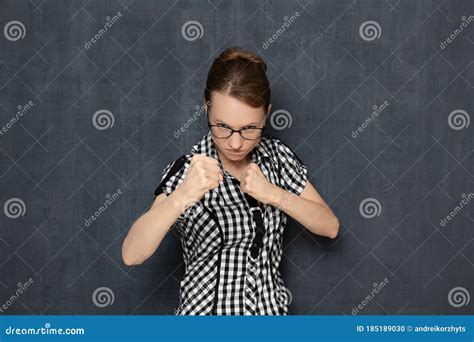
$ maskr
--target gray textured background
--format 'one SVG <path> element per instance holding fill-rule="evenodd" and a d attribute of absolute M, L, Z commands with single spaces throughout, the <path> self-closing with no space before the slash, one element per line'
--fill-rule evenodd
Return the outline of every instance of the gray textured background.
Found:
<path fill-rule="evenodd" d="M 154 256 L 142 265 L 128 268 L 121 261 L 120 248 L 128 227 L 150 205 L 163 168 L 190 148 L 207 130 L 204 114 L 177 139 L 172 134 L 192 117 L 203 96 L 203 87 L 211 61 L 225 47 L 238 45 L 261 54 L 267 63 L 275 115 L 286 115 L 293 121 L 283 127 L 270 127 L 269 131 L 292 147 L 309 168 L 310 179 L 343 223 L 338 239 L 333 241 L 313 235 L 290 219 L 286 234 L 282 268 L 284 279 L 293 296 L 290 314 L 349 314 L 386 278 L 388 283 L 358 314 L 472 314 L 474 289 L 474 251 L 473 232 L 474 204 L 465 205 L 444 227 L 439 224 L 473 189 L 474 157 L 473 123 L 467 124 L 473 113 L 474 56 L 474 22 L 469 23 L 444 49 L 440 46 L 474 11 L 474 1 L 208 1 L 0 1 L 0 130 L 0 205 L 0 306 L 8 302 L 6 314 L 172 314 L 178 303 L 178 286 L 183 270 L 180 243 L 170 232 Z M 390 105 L 354 139 L 352 132 L 371 116 L 373 106 L 386 102 Z M 123 193 L 88 227 L 84 222 L 118 189 Z M 118 10 L 123 15 L 87 50 L 85 45 Z M 358 206 L 365 198 L 380 204 L 375 217 L 367 219 Z M 376 40 L 359 33 L 360 26 L 373 20 L 381 27 Z M 100 130 L 92 115 L 105 108 L 115 122 Z M 104 286 L 112 299 L 103 307 L 94 303 L 93 291 Z M 14 19 L 24 24 L 23 38 L 9 35 L 3 29 Z M 181 30 L 189 21 L 199 21 L 197 38 Z M 31 101 L 33 106 L 5 130 L 18 109 Z M 297 11 L 299 15 L 281 35 L 275 32 Z M 31 278 L 34 283 L 11 302 L 12 295 Z M 265 49 L 263 43 L 276 34 L 276 41 Z"/>

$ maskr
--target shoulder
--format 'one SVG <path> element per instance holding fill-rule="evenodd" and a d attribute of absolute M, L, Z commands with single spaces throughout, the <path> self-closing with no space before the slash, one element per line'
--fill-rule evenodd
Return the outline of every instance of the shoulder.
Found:
<path fill-rule="evenodd" d="M 157 196 L 163 192 L 170 194 L 174 191 L 179 184 L 185 172 L 185 165 L 187 160 L 186 155 L 182 155 L 182 156 L 167 164 L 161 173 L 161 178 L 160 182 L 154 192 L 155 196 Z"/>
<path fill-rule="evenodd" d="M 190 161 L 190 155 L 183 154 L 179 157 L 166 165 L 161 174 L 161 180 L 160 185 L 164 188 L 170 190 L 167 192 L 173 191 L 183 177 Z"/>
<path fill-rule="evenodd" d="M 303 164 L 302 160 L 299 158 L 293 149 L 279 138 L 268 134 L 267 133 L 263 139 L 262 137 L 262 146 L 267 153 L 275 160 L 291 161 L 295 160 Z"/>
<path fill-rule="evenodd" d="M 161 173 L 161 180 L 167 182 L 175 183 L 176 179 L 182 178 L 191 161 L 192 155 L 190 154 L 183 154 L 178 158 L 167 164 Z"/>
<path fill-rule="evenodd" d="M 178 176 L 183 174 L 182 171 L 188 167 L 194 154 L 206 154 L 206 151 L 209 149 L 210 137 L 208 134 L 204 134 L 188 151 L 166 165 L 162 172 L 162 178 L 166 177 L 168 173 L 172 175 L 176 175 Z"/>
<path fill-rule="evenodd" d="M 165 178 L 169 174 L 173 174 L 184 166 L 187 160 L 187 155 L 183 155 L 178 158 L 168 163 L 162 171 L 161 176 L 162 174 L 162 178 Z"/>

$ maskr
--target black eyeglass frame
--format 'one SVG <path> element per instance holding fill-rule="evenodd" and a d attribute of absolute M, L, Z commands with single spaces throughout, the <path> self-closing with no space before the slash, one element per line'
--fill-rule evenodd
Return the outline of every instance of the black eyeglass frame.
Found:
<path fill-rule="evenodd" d="M 245 128 L 245 127 L 238 130 L 235 130 L 223 124 L 212 124 L 209 122 L 209 118 L 208 111 L 206 110 L 208 125 L 212 135 L 218 139 L 227 139 L 232 136 L 235 132 L 238 132 L 241 137 L 246 140 L 256 140 L 261 138 L 264 133 L 263 132 L 266 126 L 261 127 Z M 212 131 L 212 127 L 215 127 L 214 126 L 218 127 L 225 128 L 231 131 L 231 133 L 226 137 L 217 137 Z M 250 129 L 258 129 L 260 130 L 260 134 L 257 138 L 253 139 L 245 138 L 242 134 L 241 132 Z"/>

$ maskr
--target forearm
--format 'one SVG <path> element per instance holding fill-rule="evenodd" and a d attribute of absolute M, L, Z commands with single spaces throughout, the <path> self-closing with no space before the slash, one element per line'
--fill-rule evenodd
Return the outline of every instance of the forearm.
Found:
<path fill-rule="evenodd" d="M 130 229 L 127 236 L 124 241 L 122 248 L 122 254 L 124 262 L 129 266 L 133 265 L 140 264 L 151 256 L 156 250 L 172 225 L 176 222 L 177 218 L 181 215 L 183 209 L 182 202 L 182 198 L 176 190 L 157 204 L 152 206 L 150 209 L 137 219 Z"/>
<path fill-rule="evenodd" d="M 280 209 L 297 221 L 314 234 L 335 238 L 337 236 L 339 228 L 339 221 L 330 208 L 316 202 L 306 199 L 291 192 L 274 185 L 273 198 L 270 204 Z"/>

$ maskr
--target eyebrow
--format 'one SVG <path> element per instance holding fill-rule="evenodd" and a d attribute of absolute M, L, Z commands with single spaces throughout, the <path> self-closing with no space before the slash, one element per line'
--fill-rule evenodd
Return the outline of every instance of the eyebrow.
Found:
<path fill-rule="evenodd" d="M 243 128 L 249 126 L 253 126 L 259 123 L 257 122 L 252 122 L 250 123 L 245 125 L 239 128 Z M 216 118 L 216 122 L 221 123 L 229 127 L 231 126 L 221 120 L 217 119 Z"/>

